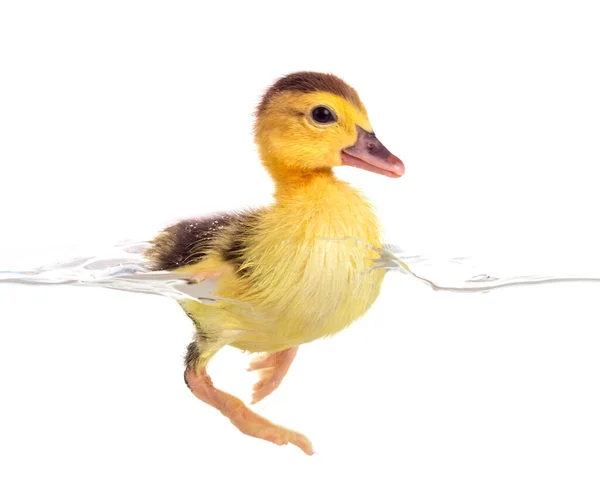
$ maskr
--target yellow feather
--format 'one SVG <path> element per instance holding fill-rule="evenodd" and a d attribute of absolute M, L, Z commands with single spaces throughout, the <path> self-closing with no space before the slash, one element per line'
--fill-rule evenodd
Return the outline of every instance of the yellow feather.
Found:
<path fill-rule="evenodd" d="M 326 92 L 299 93 L 285 92 L 273 97 L 271 104 L 256 121 L 255 136 L 262 160 L 276 183 L 275 203 L 264 209 L 256 219 L 256 229 L 242 243 L 247 249 L 243 266 L 237 274 L 218 255 L 231 236 L 226 228 L 218 235 L 212 252 L 199 263 L 179 268 L 178 272 L 224 271 L 214 294 L 226 300 L 210 305 L 189 301 L 181 304 L 211 341 L 203 355 L 204 363 L 225 343 L 251 352 L 268 352 L 277 351 L 337 333 L 366 312 L 378 296 L 385 271 L 372 269 L 372 261 L 378 256 L 373 247 L 380 246 L 379 225 L 370 205 L 356 189 L 334 177 L 331 167 L 341 164 L 340 151 L 356 142 L 358 125 L 368 131 L 372 130 L 364 105 L 356 106 L 342 97 Z M 329 106 L 339 117 L 335 127 L 307 125 L 306 110 L 318 103 Z"/>
<path fill-rule="evenodd" d="M 360 241 L 364 241 L 376 247 L 380 245 L 378 223 L 368 203 L 350 186 L 330 176 L 315 177 L 302 188 L 286 194 L 286 200 L 270 207 L 260 217 L 258 231 L 251 240 L 243 242 L 249 247 L 246 265 L 252 268 L 249 278 L 228 274 L 220 279 L 215 294 L 234 302 L 223 301 L 215 305 L 205 305 L 189 302 L 184 306 L 192 314 L 203 330 L 235 337 L 229 344 L 253 352 L 276 351 L 320 338 L 342 330 L 367 311 L 378 295 L 384 274 L 384 270 L 372 270 L 372 260 L 377 257 L 377 252 Z M 198 272 L 218 269 L 226 264 L 213 257 L 198 264 L 179 269 L 184 272 Z"/>

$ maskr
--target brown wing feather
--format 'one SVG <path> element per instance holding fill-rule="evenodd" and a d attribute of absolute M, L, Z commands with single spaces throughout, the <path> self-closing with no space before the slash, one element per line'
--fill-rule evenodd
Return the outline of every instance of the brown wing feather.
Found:
<path fill-rule="evenodd" d="M 146 256 L 150 262 L 153 270 L 172 270 L 185 265 L 196 263 L 202 260 L 212 248 L 216 236 L 234 220 L 235 216 L 228 214 L 218 214 L 209 217 L 186 219 L 172 225 L 161 232 L 152 242 L 152 247 L 146 252 Z"/>
<path fill-rule="evenodd" d="M 152 242 L 152 246 L 146 253 L 146 258 L 150 261 L 152 270 L 173 270 L 180 267 L 197 263 L 203 260 L 210 252 L 217 253 L 223 261 L 230 263 L 237 270 L 242 271 L 246 255 L 246 247 L 252 233 L 257 230 L 263 209 L 238 213 L 218 214 L 208 217 L 183 220 L 170 226 L 160 233 Z"/>

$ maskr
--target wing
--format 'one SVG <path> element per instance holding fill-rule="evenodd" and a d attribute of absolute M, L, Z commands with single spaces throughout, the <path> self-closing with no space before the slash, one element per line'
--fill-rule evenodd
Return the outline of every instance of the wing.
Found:
<path fill-rule="evenodd" d="M 183 267 L 188 268 L 192 266 L 202 270 L 208 270 L 212 267 L 220 264 L 241 273 L 245 271 L 244 264 L 247 247 L 253 235 L 258 228 L 263 210 L 255 210 L 238 213 L 217 214 L 207 217 L 183 220 L 168 227 L 164 230 L 151 242 L 152 246 L 145 254 L 151 265 L 152 270 L 170 271 Z M 204 263 L 208 265 L 206 269 Z"/>
<path fill-rule="evenodd" d="M 229 226 L 235 217 L 229 214 L 218 214 L 207 217 L 182 220 L 172 225 L 163 230 L 152 242 L 152 246 L 146 253 L 146 258 L 150 261 L 152 270 L 171 270 L 201 262 L 211 252 L 220 233 Z"/>

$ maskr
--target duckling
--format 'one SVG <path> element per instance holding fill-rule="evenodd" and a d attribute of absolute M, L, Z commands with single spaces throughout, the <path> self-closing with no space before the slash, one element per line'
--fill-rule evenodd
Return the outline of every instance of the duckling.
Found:
<path fill-rule="evenodd" d="M 282 77 L 265 92 L 256 110 L 254 134 L 260 158 L 275 184 L 274 203 L 264 208 L 181 221 L 167 228 L 156 237 L 146 255 L 155 270 L 164 270 L 216 280 L 215 294 L 223 299 L 212 305 L 184 299 L 179 303 L 195 325 L 196 332 L 185 358 L 185 382 L 195 396 L 221 412 L 243 433 L 281 445 L 291 443 L 309 455 L 314 452 L 310 440 L 300 433 L 276 424 L 254 412 L 239 399 L 216 388 L 207 372 L 207 364 L 220 349 L 227 345 L 262 355 L 250 363 L 249 371 L 258 371 L 260 380 L 254 385 L 252 403 L 262 400 L 280 385 L 292 362 L 300 345 L 339 332 L 368 311 L 379 294 L 385 270 L 373 269 L 372 260 L 381 244 L 379 223 L 369 202 L 355 189 L 335 176 L 332 168 L 343 165 L 352 166 L 394 178 L 404 175 L 404 165 L 375 136 L 365 107 L 354 89 L 333 74 L 298 72 Z M 358 240 L 366 242 L 371 250 L 351 242 Z"/>

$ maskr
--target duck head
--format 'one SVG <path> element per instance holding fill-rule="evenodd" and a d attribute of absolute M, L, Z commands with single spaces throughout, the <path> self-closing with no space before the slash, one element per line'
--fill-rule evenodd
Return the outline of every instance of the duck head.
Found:
<path fill-rule="evenodd" d="M 343 165 L 352 166 L 397 179 L 404 174 L 404 166 L 401 160 L 390 152 L 375 136 L 367 112 L 356 91 L 339 78 L 330 74 L 310 72 L 291 73 L 280 79 L 266 91 L 257 109 L 255 127 L 255 140 L 263 163 L 274 179 L 278 181 L 293 177 L 310 175 Z"/>

